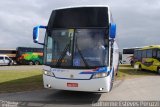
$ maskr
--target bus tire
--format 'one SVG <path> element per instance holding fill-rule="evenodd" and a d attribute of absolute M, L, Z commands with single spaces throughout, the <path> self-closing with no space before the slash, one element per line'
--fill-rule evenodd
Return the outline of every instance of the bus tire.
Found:
<path fill-rule="evenodd" d="M 160 76 L 160 67 L 159 68 L 158 66 L 157 71 Z"/>
<path fill-rule="evenodd" d="M 142 71 L 142 68 L 140 64 L 139 67 L 139 71 Z"/>
<path fill-rule="evenodd" d="M 40 65 L 40 62 L 39 61 L 35 61 L 34 65 L 35 64 L 36 65 Z"/>
<path fill-rule="evenodd" d="M 134 61 L 131 61 L 130 63 L 133 68 L 134 66 Z"/>
<path fill-rule="evenodd" d="M 31 61 L 27 62 L 30 64 L 28 65 L 33 65 L 33 62 Z"/>

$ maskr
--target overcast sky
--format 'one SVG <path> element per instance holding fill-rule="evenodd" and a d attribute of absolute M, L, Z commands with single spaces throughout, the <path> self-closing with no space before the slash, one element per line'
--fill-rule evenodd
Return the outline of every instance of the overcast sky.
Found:
<path fill-rule="evenodd" d="M 8 49 L 13 48 L 13 49 L 19 46 L 33 46 L 37 47 L 38 45 L 33 43 L 32 36 L 32 30 L 34 26 L 39 25 L 47 25 L 51 12 L 53 9 L 61 7 L 66 7 L 80 5 L 109 5 L 111 9 L 113 16 L 115 23 L 116 21 L 117 27 L 117 40 L 120 48 L 139 47 L 139 46 L 152 45 L 160 44 L 160 0 L 1 0 L 0 7 L 0 49 L 6 48 Z M 41 41 L 42 39 L 43 38 L 41 34 Z"/>

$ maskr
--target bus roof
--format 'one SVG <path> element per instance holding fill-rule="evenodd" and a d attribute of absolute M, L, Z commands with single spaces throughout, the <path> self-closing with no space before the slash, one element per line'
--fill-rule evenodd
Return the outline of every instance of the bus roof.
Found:
<path fill-rule="evenodd" d="M 8 51 L 13 50 L 17 50 L 15 49 L 0 49 L 1 50 L 10 50 Z"/>
<path fill-rule="evenodd" d="M 42 49 L 44 48 L 36 47 L 18 47 L 16 48 L 28 49 Z"/>
<path fill-rule="evenodd" d="M 154 48 L 160 49 L 160 45 L 152 45 L 150 46 L 144 46 L 143 48 L 137 49 L 135 50 L 143 50 L 152 49 L 156 49 Z"/>
<path fill-rule="evenodd" d="M 89 7 L 107 7 L 108 9 L 109 10 L 110 10 L 108 5 L 79 5 L 75 6 L 71 6 L 63 7 L 55 8 L 54 10 L 69 9 L 72 8 L 76 8 Z"/>
<path fill-rule="evenodd" d="M 125 49 L 138 49 L 143 47 L 131 47 L 129 48 L 122 48 Z"/>

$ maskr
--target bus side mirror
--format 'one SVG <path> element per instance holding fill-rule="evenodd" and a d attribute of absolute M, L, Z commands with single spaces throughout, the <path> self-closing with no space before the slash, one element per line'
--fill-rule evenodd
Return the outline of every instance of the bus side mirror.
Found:
<path fill-rule="evenodd" d="M 116 36 L 116 24 L 115 23 L 111 23 L 109 31 L 109 34 L 110 38 L 114 39 Z"/>
<path fill-rule="evenodd" d="M 46 29 L 46 26 L 37 26 L 33 28 L 33 42 L 36 43 L 43 45 L 44 45 L 44 43 L 40 43 L 38 42 L 39 36 L 39 29 L 41 28 Z"/>

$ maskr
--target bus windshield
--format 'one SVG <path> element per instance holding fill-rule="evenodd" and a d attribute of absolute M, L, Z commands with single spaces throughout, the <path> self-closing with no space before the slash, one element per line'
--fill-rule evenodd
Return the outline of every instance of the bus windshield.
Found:
<path fill-rule="evenodd" d="M 47 35 L 46 38 L 45 45 L 46 43 L 45 50 L 45 64 L 48 65 L 56 67 L 64 68 L 66 67 L 75 68 L 79 67 L 84 68 L 91 68 L 95 67 L 106 66 L 108 62 L 108 36 L 106 36 L 106 29 L 55 29 L 51 31 L 51 35 Z"/>

